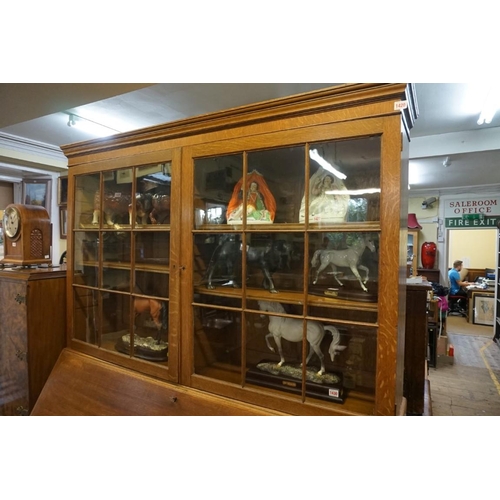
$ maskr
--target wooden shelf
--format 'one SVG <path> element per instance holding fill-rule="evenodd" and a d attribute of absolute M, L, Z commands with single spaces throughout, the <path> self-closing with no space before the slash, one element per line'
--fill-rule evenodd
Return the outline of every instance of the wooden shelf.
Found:
<path fill-rule="evenodd" d="M 248 224 L 244 230 L 242 225 L 216 224 L 199 226 L 192 232 L 197 233 L 213 232 L 222 233 L 258 232 L 260 233 L 265 232 L 279 233 L 284 232 L 298 232 L 303 233 L 305 230 L 305 223 L 275 223 L 273 224 Z M 324 224 L 310 223 L 308 226 L 308 231 L 317 232 L 329 232 L 333 231 L 352 232 L 380 232 L 380 222 L 376 221 L 370 222 L 339 223 L 333 224 Z"/>
<path fill-rule="evenodd" d="M 162 274 L 170 274 L 170 267 L 162 267 L 157 264 L 147 264 L 135 263 L 135 271 L 144 271 L 157 273 Z M 122 270 L 130 270 L 131 266 L 131 263 L 115 262 L 103 262 L 102 265 L 103 268 Z M 81 265 L 91 267 L 99 267 L 99 261 L 85 261 L 82 263 L 76 263 L 77 267 Z"/>
<path fill-rule="evenodd" d="M 307 298 L 308 305 L 313 305 L 328 306 L 339 309 L 345 309 L 350 310 L 355 309 L 365 311 L 374 312 L 378 312 L 378 304 L 333 298 L 309 294 Z M 282 291 L 276 294 L 272 294 L 266 290 L 260 289 L 246 288 L 246 295 L 247 299 L 256 300 L 269 300 L 292 304 L 303 305 L 304 301 L 304 295 L 298 292 Z M 238 289 L 226 287 L 217 287 L 212 290 L 199 286 L 194 288 L 194 292 L 203 295 L 207 295 L 221 297 L 242 298 L 242 289 Z"/>
<path fill-rule="evenodd" d="M 170 224 L 159 224 L 155 225 L 151 224 L 143 225 L 136 225 L 132 228 L 130 224 L 117 224 L 110 226 L 105 225 L 101 227 L 97 224 L 80 224 L 79 227 L 74 229 L 75 232 L 88 232 L 89 230 L 93 231 L 114 232 L 128 232 L 132 231 L 145 232 L 153 232 L 157 231 L 159 232 L 170 231 Z"/>

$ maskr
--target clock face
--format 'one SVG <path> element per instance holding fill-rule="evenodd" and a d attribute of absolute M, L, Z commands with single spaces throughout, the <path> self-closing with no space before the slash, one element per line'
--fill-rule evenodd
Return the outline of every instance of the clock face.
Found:
<path fill-rule="evenodd" d="M 11 207 L 5 209 L 3 220 L 3 226 L 5 233 L 8 237 L 13 238 L 17 236 L 20 230 L 21 224 L 19 213 L 16 208 Z"/>

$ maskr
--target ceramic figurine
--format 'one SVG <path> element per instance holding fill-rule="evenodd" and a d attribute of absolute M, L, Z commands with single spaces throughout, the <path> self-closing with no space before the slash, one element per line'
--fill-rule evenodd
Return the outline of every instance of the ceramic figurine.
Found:
<path fill-rule="evenodd" d="M 321 168 L 311 176 L 309 184 L 309 222 L 322 222 L 335 223 L 344 222 L 346 218 L 350 198 L 348 194 L 330 193 L 333 191 L 347 191 L 343 181 L 327 171 Z M 301 203 L 299 215 L 299 222 L 305 222 L 305 194 Z"/>
<path fill-rule="evenodd" d="M 247 175 L 247 197 L 246 204 L 243 201 L 243 178 L 236 184 L 230 201 L 227 210 L 227 222 L 230 224 L 241 224 L 243 220 L 243 214 L 244 206 L 246 205 L 247 223 L 252 224 L 273 223 L 276 211 L 276 202 L 263 177 L 260 173 L 255 170 Z"/>

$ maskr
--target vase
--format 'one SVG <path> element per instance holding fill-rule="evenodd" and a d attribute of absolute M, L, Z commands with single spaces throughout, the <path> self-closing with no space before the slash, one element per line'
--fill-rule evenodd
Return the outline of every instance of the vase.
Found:
<path fill-rule="evenodd" d="M 421 255 L 422 267 L 425 269 L 433 269 L 434 267 L 437 249 L 436 243 L 432 242 L 425 242 L 422 244 Z"/>

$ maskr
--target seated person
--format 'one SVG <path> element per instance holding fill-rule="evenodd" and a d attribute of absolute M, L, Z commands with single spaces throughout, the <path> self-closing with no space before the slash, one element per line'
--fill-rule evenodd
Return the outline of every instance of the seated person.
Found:
<path fill-rule="evenodd" d="M 470 285 L 469 281 L 462 281 L 460 274 L 462 267 L 463 261 L 459 260 L 455 260 L 453 264 L 453 268 L 449 270 L 448 274 L 449 278 L 450 288 L 450 295 L 455 296 L 453 295 L 464 296 L 464 301 L 460 300 L 459 304 L 463 309 L 467 309 L 467 291 L 462 288 Z"/>

